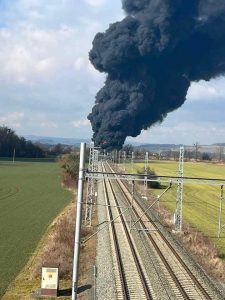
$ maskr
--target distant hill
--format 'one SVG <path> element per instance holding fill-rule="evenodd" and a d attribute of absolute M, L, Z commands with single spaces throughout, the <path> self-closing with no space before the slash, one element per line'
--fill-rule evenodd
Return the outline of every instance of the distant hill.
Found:
<path fill-rule="evenodd" d="M 81 142 L 84 142 L 88 144 L 92 141 L 90 139 L 70 138 L 56 137 L 34 136 L 36 135 L 26 135 L 25 138 L 35 143 L 38 143 L 50 145 L 54 145 L 59 144 L 71 146 L 79 146 Z M 124 144 L 131 144 L 133 145 L 135 149 L 146 149 L 146 151 L 162 151 L 179 150 L 180 146 L 183 146 L 180 144 L 149 144 L 138 142 L 131 141 L 127 140 Z M 208 145 L 199 145 L 200 147 L 199 152 L 204 152 L 207 148 L 208 152 L 215 152 L 218 147 L 225 147 L 225 143 L 214 143 L 216 144 Z M 187 150 L 189 150 L 193 149 L 193 145 L 184 145 Z"/>
<path fill-rule="evenodd" d="M 213 146 L 217 146 L 222 147 L 220 146 L 225 147 L 225 143 L 216 143 L 214 144 L 213 145 Z"/>
<path fill-rule="evenodd" d="M 184 146 L 186 150 L 193 151 L 194 151 L 194 146 L 192 145 L 171 144 L 143 144 L 141 145 L 135 146 L 135 149 L 144 149 L 147 151 L 155 152 L 162 151 L 171 151 L 169 150 L 175 151 L 179 151 L 180 146 Z M 225 147 L 225 143 L 214 143 L 216 144 L 208 145 L 199 145 L 199 147 L 198 151 L 202 153 L 205 152 L 213 153 L 217 152 L 219 147 Z"/>
<path fill-rule="evenodd" d="M 144 144 L 137 146 L 134 148 L 138 148 L 145 149 L 151 151 L 157 151 L 161 150 L 166 151 L 171 150 L 175 150 L 179 149 L 180 145 L 181 146 L 183 145 L 171 144 Z"/>
<path fill-rule="evenodd" d="M 129 141 L 129 139 L 125 141 L 124 145 L 130 144 L 134 146 L 134 147 L 144 145 L 145 143 L 133 141 Z"/>
<path fill-rule="evenodd" d="M 80 145 L 81 142 L 90 143 L 90 139 L 69 138 L 53 137 L 49 137 L 30 135 L 26 135 L 25 138 L 35 143 L 39 143 L 43 144 L 54 145 L 59 144 L 72 146 L 76 146 Z"/>

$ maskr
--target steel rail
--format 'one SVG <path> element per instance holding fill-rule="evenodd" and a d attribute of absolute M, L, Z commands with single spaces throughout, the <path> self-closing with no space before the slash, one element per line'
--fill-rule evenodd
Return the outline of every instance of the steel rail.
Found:
<path fill-rule="evenodd" d="M 120 278 L 123 294 L 124 300 L 129 300 L 129 292 L 128 287 L 126 281 L 125 272 L 123 267 L 121 254 L 118 240 L 117 236 L 114 222 L 112 222 L 113 218 L 112 212 L 110 208 L 109 210 L 108 208 L 109 217 L 110 219 L 112 232 L 115 250 L 117 262 L 118 262 L 117 266 L 118 266 Z M 104 191 L 106 196 L 106 200 L 109 209 L 110 205 L 109 198 L 109 197 L 106 185 L 105 178 L 103 181 Z"/>
<path fill-rule="evenodd" d="M 121 219 L 126 233 L 133 256 L 142 282 L 144 290 L 145 290 L 146 298 L 150 300 L 151 299 L 153 299 L 151 295 L 151 291 L 149 289 L 145 276 L 139 261 L 138 257 L 134 248 L 133 243 L 130 237 L 130 235 L 125 222 L 123 215 L 120 216 L 122 217 Z M 112 187 L 112 185 L 109 181 L 110 187 L 111 185 L 112 192 L 114 196 L 117 203 L 116 197 L 114 191 Z M 121 210 L 119 209 L 118 209 L 119 211 Z"/>
<path fill-rule="evenodd" d="M 146 298 L 148 300 L 152 300 L 153 298 L 150 290 L 140 263 L 135 248 L 131 239 L 130 234 L 127 228 L 126 222 L 123 215 L 116 196 L 111 183 L 109 180 L 109 185 L 116 204 L 116 206 L 121 217 L 121 221 L 130 247 L 138 272 L 142 283 L 143 288 L 145 292 Z M 110 206 L 108 206 L 108 208 L 110 212 L 110 214 L 112 214 Z M 106 184 L 104 180 L 104 184 L 106 188 Z"/>
<path fill-rule="evenodd" d="M 152 237 L 148 235 L 148 237 L 156 250 L 156 251 L 160 257 L 160 258 L 165 266 L 166 266 L 166 268 L 176 285 L 184 299 L 190 299 L 188 295 L 185 291 L 183 287 L 180 284 L 178 279 L 175 275 L 173 271 L 163 255 L 161 251 L 156 243 Z M 125 198 L 126 198 L 129 203 L 130 201 L 118 182 L 118 185 Z M 138 219 L 139 217 L 139 216 L 134 207 L 133 206 L 133 211 L 135 214 Z M 141 219 L 140 222 L 143 228 L 146 228 Z"/>
<path fill-rule="evenodd" d="M 177 252 L 172 246 L 159 229 L 155 224 L 155 223 L 151 221 L 150 217 L 146 214 L 146 216 L 148 220 L 155 229 L 157 229 L 157 232 L 168 247 L 188 274 L 192 280 L 195 285 L 196 285 L 203 295 L 204 295 L 205 299 L 212 300 L 212 298 L 207 292 L 197 279 L 194 274 L 193 274 Z M 159 249 L 159 254 L 165 262 L 165 264 L 168 269 L 168 270 L 182 294 L 184 298 L 185 299 L 189 299 L 189 297 L 184 290 L 184 289 L 179 282 L 179 280 L 173 272 L 173 271 L 161 252 L 161 251 L 151 235 L 148 235 L 148 237 L 156 249 Z M 123 182 L 119 181 L 117 181 L 120 188 L 129 203 L 130 203 L 130 201 L 127 195 L 124 191 L 121 185 L 130 193 L 129 189 L 127 187 Z M 139 207 L 143 212 L 145 210 L 144 209 L 136 198 L 136 196 L 134 196 L 135 202 Z M 147 228 L 142 220 L 141 219 L 140 222 L 143 228 Z M 133 210 L 138 218 L 139 215 L 134 208 L 133 209 Z"/>

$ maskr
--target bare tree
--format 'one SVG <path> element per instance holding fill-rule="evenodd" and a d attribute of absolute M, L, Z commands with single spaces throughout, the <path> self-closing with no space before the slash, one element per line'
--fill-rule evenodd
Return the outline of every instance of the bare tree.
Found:
<path fill-rule="evenodd" d="M 192 145 L 194 146 L 195 158 L 196 162 L 198 158 L 199 149 L 201 148 L 198 142 L 196 142 Z"/>
<path fill-rule="evenodd" d="M 122 150 L 126 152 L 128 154 L 126 155 L 131 155 L 134 150 L 134 148 L 132 144 L 128 144 L 124 145 Z"/>
<path fill-rule="evenodd" d="M 219 146 L 218 149 L 218 156 L 220 163 L 223 159 L 224 153 L 224 147 L 223 146 Z"/>

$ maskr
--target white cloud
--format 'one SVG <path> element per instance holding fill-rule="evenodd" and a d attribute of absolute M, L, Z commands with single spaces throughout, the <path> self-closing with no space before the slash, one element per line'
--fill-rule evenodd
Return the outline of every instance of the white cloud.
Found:
<path fill-rule="evenodd" d="M 22 83 L 28 85 L 45 82 L 52 82 L 59 79 L 64 73 L 71 74 L 75 73 L 85 74 L 86 79 L 102 80 L 102 75 L 93 68 L 90 63 L 88 57 L 88 53 L 91 47 L 91 40 L 96 32 L 98 31 L 99 23 L 95 21 L 88 20 L 85 18 L 81 18 L 80 22 L 85 29 L 85 32 L 78 31 L 78 29 L 64 24 L 60 24 L 55 29 L 40 28 L 35 25 L 27 24 L 18 24 L 18 27 L 0 28 L 0 42 L 1 46 L 0 53 L 0 81 L 8 83 Z M 75 79 L 79 82 L 80 76 Z"/>
<path fill-rule="evenodd" d="M 85 67 L 86 63 L 87 64 L 85 60 L 85 58 L 81 57 L 79 57 L 75 60 L 74 65 L 75 70 L 79 70 L 78 71 Z"/>
<path fill-rule="evenodd" d="M 109 24 L 117 20 L 117 17 L 121 15 L 121 0 L 110 1 L 106 0 L 83 0 L 79 1 L 69 0 L 12 0 L 6 1 L 1 7 L 0 46 L 0 102 L 1 110 L 0 117 L 4 117 L 7 113 L 17 111 L 24 111 L 26 117 L 21 124 L 19 132 L 23 134 L 50 135 L 90 136 L 92 132 L 88 120 L 84 120 L 85 116 L 91 111 L 91 107 L 94 103 L 94 96 L 103 84 L 105 75 L 95 70 L 89 61 L 88 54 L 92 46 L 93 39 L 97 32 L 106 30 Z M 74 119 L 74 123 L 67 124 Z"/>
<path fill-rule="evenodd" d="M 80 128 L 84 126 L 88 126 L 90 125 L 90 121 L 87 119 L 79 119 L 81 120 L 73 121 L 70 123 L 76 128 Z"/>
<path fill-rule="evenodd" d="M 80 3 L 74 3 L 74 0 L 56 0 L 47 2 L 43 0 L 12 0 L 11 5 L 7 5 L 6 12 L 3 11 L 4 17 L 4 21 L 8 26 L 0 28 L 0 42 L 1 46 L 0 53 L 0 81 L 7 82 L 23 83 L 28 85 L 43 82 L 53 82 L 53 80 L 67 74 L 79 71 L 87 74 L 88 77 L 93 75 L 89 72 L 88 57 L 88 53 L 91 47 L 91 43 L 94 36 L 101 28 L 101 22 L 99 19 L 83 13 L 82 8 Z M 88 0 L 89 4 L 94 6 L 103 4 L 106 0 Z"/>
<path fill-rule="evenodd" d="M 61 27 L 56 30 L 47 30 L 30 27 L 26 28 L 22 26 L 22 27 L 14 29 L 4 29 L 0 30 L 0 42 L 2 46 L 0 50 L 0 63 L 1 67 L 0 72 L 0 80 L 9 82 L 13 81 L 27 83 L 34 83 L 37 81 L 45 81 L 54 77 L 57 72 L 62 71 L 70 66 L 73 56 L 74 46 L 71 40 L 74 39 L 75 32 L 71 29 L 65 29 L 65 27 Z M 63 51 L 62 52 L 62 44 L 63 45 Z"/>
<path fill-rule="evenodd" d="M 3 27 L 0 27 L 0 104 L 1 108 L 0 121 L 9 126 L 20 127 L 18 131 L 28 134 L 63 136 L 91 136 L 90 122 L 84 118 L 91 110 L 96 92 L 100 89 L 104 82 L 105 75 L 97 71 L 89 62 L 88 53 L 92 46 L 92 41 L 96 33 L 105 31 L 110 23 L 123 18 L 123 13 L 121 9 L 121 0 L 110 1 L 106 0 L 84 0 L 80 1 L 68 0 L 13 0 L 5 1 L 1 13 Z M 169 115 L 162 124 L 142 133 L 137 139 L 141 139 L 147 142 L 173 142 L 194 141 L 202 139 L 210 141 L 214 140 L 223 142 L 225 138 L 225 126 L 222 121 L 224 110 L 222 104 L 220 109 L 211 111 L 211 103 L 203 106 L 203 101 L 208 102 L 216 100 L 214 107 L 222 102 L 225 92 L 225 79 L 217 79 L 207 82 L 193 83 L 189 91 L 186 103 L 178 110 Z M 205 107 L 204 112 L 194 114 L 193 107 L 197 110 Z M 212 116 L 209 123 L 209 110 Z M 26 119 L 22 116 L 25 112 Z"/>
<path fill-rule="evenodd" d="M 90 76 L 91 79 L 95 81 L 100 82 L 102 83 L 105 77 L 105 74 L 102 73 L 95 69 L 93 65 L 90 62 L 87 57 L 79 57 L 75 60 L 74 65 L 74 67 L 75 71 L 79 72 L 83 72 L 87 75 Z M 90 87 L 90 84 L 89 85 Z"/>
<path fill-rule="evenodd" d="M 104 80 L 102 79 L 106 76 L 104 74 L 99 72 L 99 71 L 94 68 L 94 67 L 90 62 L 89 60 L 87 67 L 87 70 L 90 75 L 95 79 L 100 80 L 98 79 L 102 80 Z"/>
<path fill-rule="evenodd" d="M 36 64 L 35 68 L 37 72 L 42 73 L 48 73 L 52 70 L 53 71 L 55 66 L 57 63 L 55 59 L 56 58 L 48 57 L 50 58 L 46 58 L 38 61 Z"/>
<path fill-rule="evenodd" d="M 58 128 L 58 124 L 49 117 L 47 113 L 40 113 L 38 112 L 29 117 L 28 120 L 28 124 L 31 125 L 38 124 L 41 128 L 48 129 L 53 129 Z"/>
<path fill-rule="evenodd" d="M 41 127 L 48 128 L 58 128 L 58 126 L 55 122 L 48 120 L 44 121 L 43 120 L 40 124 Z"/>
<path fill-rule="evenodd" d="M 19 0 L 21 6 L 22 5 L 25 9 L 29 8 L 33 8 L 31 9 L 38 7 L 40 7 L 42 5 L 42 1 L 40 0 Z"/>
<path fill-rule="evenodd" d="M 221 142 L 225 140 L 225 133 L 224 129 L 225 123 L 223 122 L 214 123 L 206 121 L 185 122 L 185 121 L 178 122 L 178 123 L 173 125 L 166 121 L 161 124 L 152 127 L 148 130 L 143 130 L 139 136 L 135 138 L 128 137 L 128 140 L 132 141 L 136 141 L 144 143 L 155 143 L 182 144 L 191 145 L 197 141 L 201 144 L 212 144 L 217 142 Z"/>
<path fill-rule="evenodd" d="M 187 98 L 192 101 L 204 101 L 207 99 L 212 99 L 218 97 L 224 97 L 225 91 L 225 85 L 224 87 L 225 80 L 223 79 L 219 79 L 221 80 L 212 80 L 208 82 L 204 81 L 203 80 L 197 83 L 195 82 L 193 82 L 188 92 Z"/>
<path fill-rule="evenodd" d="M 94 7 L 97 7 L 102 6 L 106 4 L 107 0 L 84 0 L 86 3 Z"/>
<path fill-rule="evenodd" d="M 21 121 L 22 121 L 24 117 L 24 113 L 22 112 L 14 112 L 1 116 L 0 117 L 0 124 L 3 125 L 15 128 L 17 128 L 21 127 Z"/>

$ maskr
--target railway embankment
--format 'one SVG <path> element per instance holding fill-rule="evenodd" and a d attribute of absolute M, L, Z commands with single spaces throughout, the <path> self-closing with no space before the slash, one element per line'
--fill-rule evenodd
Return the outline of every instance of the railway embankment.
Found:
<path fill-rule="evenodd" d="M 178 280 L 184 288 L 188 296 L 183 295 L 184 299 L 223 299 L 223 290 L 215 284 L 202 268 L 194 261 L 192 255 L 190 255 L 188 251 L 184 249 L 182 243 L 178 242 L 170 232 L 165 228 L 165 224 L 159 221 L 159 216 L 149 213 L 148 217 L 155 220 L 155 224 L 159 227 L 154 231 L 162 231 L 164 237 L 161 243 L 165 243 L 165 239 L 170 246 L 167 245 L 168 249 L 164 252 L 168 252 L 170 247 L 173 247 L 175 249 L 169 255 L 166 253 L 163 255 L 167 256 L 170 266 L 172 266 L 172 271 L 178 279 Z M 151 252 L 152 247 L 147 248 L 145 245 L 145 250 L 141 251 L 149 254 L 148 258 L 145 263 L 146 267 L 152 259 L 153 264 L 151 270 L 151 274 L 153 269 L 157 270 L 161 278 L 154 276 L 150 279 L 153 283 L 154 281 L 163 283 L 161 286 L 161 290 L 166 288 L 166 283 L 171 280 L 167 278 L 163 280 L 163 276 L 160 270 L 157 265 L 157 260 Z M 181 258 L 177 261 L 172 262 L 170 257 L 177 256 L 176 251 Z M 146 207 L 143 207 L 144 211 L 149 205 L 148 200 L 146 203 Z M 119 198 L 119 191 L 115 189 L 115 193 Z M 177 294 L 173 299 L 180 298 L 178 291 Z M 159 293 L 156 299 L 162 299 Z M 157 235 L 153 231 L 150 235 L 152 236 Z M 143 198 L 138 200 L 143 204 Z M 183 271 L 181 270 L 184 265 L 188 265 L 186 266 Z M 140 247 L 140 241 L 137 245 L 137 247 Z M 163 296 L 163 299 L 168 299 Z M 146 219 L 145 222 L 149 222 Z M 153 257 L 155 261 L 153 263 Z M 172 290 L 169 288 L 166 290 Z M 158 292 L 161 291 L 158 288 Z M 125 206 L 123 203 L 121 205 Z M 142 234 L 144 231 L 142 229 Z M 129 222 L 129 219 L 126 221 Z M 181 290 L 181 286 L 179 289 Z"/>

